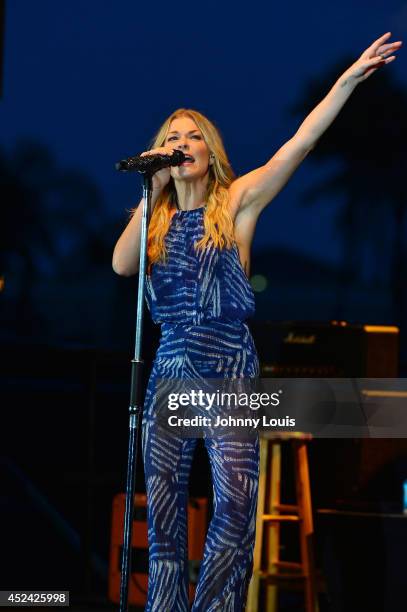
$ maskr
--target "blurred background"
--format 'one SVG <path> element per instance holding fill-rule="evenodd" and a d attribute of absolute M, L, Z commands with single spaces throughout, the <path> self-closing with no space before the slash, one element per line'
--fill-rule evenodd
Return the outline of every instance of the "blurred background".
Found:
<path fill-rule="evenodd" d="M 112 500 L 125 487 L 129 367 L 134 339 L 137 279 L 116 277 L 111 268 L 112 249 L 142 191 L 139 176 L 115 172 L 114 162 L 146 149 L 162 121 L 177 107 L 197 108 L 215 122 L 220 130 L 237 176 L 265 163 L 296 130 L 309 111 L 321 100 L 340 75 L 379 35 L 392 30 L 394 41 L 407 38 L 407 2 L 399 0 L 273 3 L 255 0 L 248 5 L 207 2 L 190 4 L 78 1 L 0 0 L 1 31 L 0 178 L 2 203 L 0 289 L 2 366 L 1 536 L 3 569 L 0 588 L 70 589 L 72 600 L 85 609 L 107 605 Z M 281 193 L 262 214 L 253 247 L 252 283 L 256 293 L 258 322 L 303 321 L 308 325 L 343 321 L 357 325 L 396 326 L 400 329 L 396 376 L 407 375 L 406 297 L 407 235 L 407 60 L 403 48 L 395 62 L 379 70 L 356 90 L 338 118 Z M 395 580 L 393 543 L 385 539 L 387 565 L 377 582 L 383 588 L 372 596 L 372 610 L 402 610 L 390 599 Z M 343 593 L 350 590 L 336 567 L 320 602 L 328 610 L 352 610 Z M 211 488 L 205 455 L 200 449 L 191 479 L 191 494 L 205 496 Z M 153 353 L 158 331 L 147 320 L 145 349 L 147 362 Z M 388 500 L 397 503 L 403 473 L 399 472 Z M 401 520 L 389 527 L 398 543 L 406 528 Z M 286 609 L 300 610 L 296 598 L 282 602 Z M 137 490 L 143 492 L 143 475 L 140 469 Z"/>

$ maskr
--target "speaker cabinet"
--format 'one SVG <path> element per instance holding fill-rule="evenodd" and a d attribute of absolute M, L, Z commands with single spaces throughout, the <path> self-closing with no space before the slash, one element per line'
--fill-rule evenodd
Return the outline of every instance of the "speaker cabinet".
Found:
<path fill-rule="evenodd" d="M 131 569 L 129 585 L 129 604 L 144 605 L 146 601 L 148 580 L 147 496 L 143 494 L 135 494 L 132 538 Z M 189 592 L 191 603 L 193 599 L 203 552 L 207 526 L 207 498 L 190 498 L 188 504 L 188 550 L 190 585 Z M 121 493 L 115 496 L 113 500 L 111 538 L 108 585 L 108 598 L 115 603 L 119 603 L 120 597 L 120 587 L 124 521 L 125 501 L 125 494 Z"/>
<path fill-rule="evenodd" d="M 399 329 L 394 326 L 352 324 L 342 321 L 334 321 L 325 323 L 277 322 L 264 321 L 252 323 L 251 328 L 259 356 L 262 377 L 323 378 L 398 378 Z M 339 438 L 335 439 L 314 439 L 310 446 L 311 476 L 314 504 L 335 508 L 346 508 L 369 510 L 380 510 L 386 504 L 396 510 L 400 505 L 401 486 L 407 454 L 407 439 L 398 439 Z"/>

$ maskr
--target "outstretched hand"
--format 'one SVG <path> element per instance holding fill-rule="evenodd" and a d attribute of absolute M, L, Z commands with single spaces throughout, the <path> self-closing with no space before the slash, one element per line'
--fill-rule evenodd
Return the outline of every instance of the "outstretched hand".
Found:
<path fill-rule="evenodd" d="M 394 53 L 398 51 L 402 44 L 402 41 L 399 41 L 391 43 L 386 43 L 392 32 L 388 32 L 375 41 L 364 51 L 360 57 L 345 73 L 346 77 L 352 78 L 358 83 L 363 81 L 366 79 L 383 65 L 390 63 L 396 59 L 396 55 Z"/>

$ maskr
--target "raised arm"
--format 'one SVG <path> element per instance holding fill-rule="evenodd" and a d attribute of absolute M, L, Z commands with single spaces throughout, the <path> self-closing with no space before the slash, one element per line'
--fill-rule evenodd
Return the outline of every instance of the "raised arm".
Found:
<path fill-rule="evenodd" d="M 334 120 L 357 85 L 376 71 L 380 66 L 390 63 L 397 57 L 393 55 L 401 46 L 403 42 L 386 43 L 392 33 L 388 32 L 378 39 L 362 53 L 359 59 L 342 74 L 325 97 L 305 119 L 293 137 L 285 143 L 265 165 L 237 179 L 232 185 L 230 189 L 232 200 L 239 203 L 236 220 L 236 230 L 243 226 L 243 231 L 247 231 L 247 223 L 252 226 L 261 211 L 282 189 L 303 160 L 316 144 L 318 140 Z"/>

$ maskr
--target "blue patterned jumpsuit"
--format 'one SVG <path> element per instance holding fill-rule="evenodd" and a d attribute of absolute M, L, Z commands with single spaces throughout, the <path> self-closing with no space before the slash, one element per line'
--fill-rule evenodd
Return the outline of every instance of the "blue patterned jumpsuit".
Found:
<path fill-rule="evenodd" d="M 176 211 L 166 237 L 167 263 L 153 265 L 146 289 L 147 302 L 154 322 L 161 324 L 162 335 L 147 388 L 143 417 L 142 444 L 148 501 L 149 585 L 146 612 L 185 612 L 189 611 L 188 592 L 187 519 L 188 478 L 197 438 L 187 439 L 180 436 L 161 436 L 154 416 L 156 396 L 154 391 L 157 379 L 242 378 L 256 378 L 259 371 L 258 360 L 252 337 L 244 320 L 254 313 L 254 295 L 240 262 L 237 248 L 218 250 L 212 245 L 209 249 L 195 251 L 194 244 L 204 233 L 203 220 L 205 207 L 188 211 Z M 229 436 L 226 440 L 206 436 L 205 441 L 211 468 L 214 497 L 214 513 L 209 527 L 192 612 L 240 612 L 244 610 L 248 585 L 251 576 L 255 530 L 259 461 L 258 438 L 233 440 Z"/>

